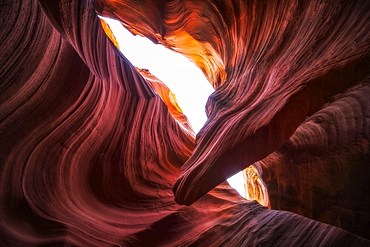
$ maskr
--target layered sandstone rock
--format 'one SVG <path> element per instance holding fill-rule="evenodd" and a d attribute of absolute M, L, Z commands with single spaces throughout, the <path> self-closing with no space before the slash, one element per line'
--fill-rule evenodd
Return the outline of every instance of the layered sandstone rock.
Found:
<path fill-rule="evenodd" d="M 55 245 L 100 246 L 258 246 L 324 246 L 328 245 L 368 246 L 370 212 L 369 189 L 369 51 L 370 7 L 368 1 L 286 1 L 276 4 L 266 1 L 112 1 L 4 1 L 0 9 L 2 28 L 0 35 L 0 171 L 0 244 L 4 246 Z M 124 57 L 105 34 L 96 13 L 119 19 L 131 30 L 188 56 L 202 69 L 216 90 L 207 103 L 208 121 L 196 138 L 186 120 L 165 87 L 150 75 L 145 79 Z M 288 211 L 272 210 L 242 198 L 224 182 L 227 177 L 253 164 L 267 188 L 271 208 Z"/>

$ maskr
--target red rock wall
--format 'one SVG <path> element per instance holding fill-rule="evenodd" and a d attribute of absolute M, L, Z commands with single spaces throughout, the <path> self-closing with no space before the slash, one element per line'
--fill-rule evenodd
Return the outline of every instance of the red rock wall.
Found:
<path fill-rule="evenodd" d="M 368 231 L 359 228 L 368 226 L 368 184 L 369 116 L 368 61 L 369 39 L 368 35 L 369 7 L 366 1 L 355 3 L 285 2 L 280 5 L 231 1 L 210 2 L 172 1 L 165 4 L 161 1 L 122 2 L 117 10 L 103 2 L 94 2 L 95 9 L 108 15 L 117 14 L 132 30 L 175 48 L 193 59 L 204 71 L 216 89 L 207 105 L 209 120 L 197 137 L 195 149 L 194 137 L 190 130 L 177 122 L 166 105 L 137 71 L 118 51 L 105 34 L 90 1 L 4 1 L 0 7 L 2 28 L 0 35 L 0 177 L 0 246 L 58 245 L 93 246 L 258 246 L 331 246 L 367 246 Z M 254 202 L 243 199 L 223 181 L 231 174 L 257 161 L 255 165 L 261 172 L 267 186 L 272 207 L 289 210 L 345 228 L 345 230 L 286 211 L 270 210 Z M 329 205 L 335 205 L 345 221 L 352 213 L 354 221 L 349 224 L 342 224 L 342 218 L 333 223 Z"/>

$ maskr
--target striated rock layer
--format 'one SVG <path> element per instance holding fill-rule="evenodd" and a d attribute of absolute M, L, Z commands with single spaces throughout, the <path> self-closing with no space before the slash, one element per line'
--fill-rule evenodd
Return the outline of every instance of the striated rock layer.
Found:
<path fill-rule="evenodd" d="M 0 246 L 61 245 L 92 246 L 369 246 L 369 188 L 369 95 L 370 3 L 366 1 L 283 1 L 277 5 L 269 1 L 93 1 L 6 1 L 1 2 L 0 69 Z M 133 32 L 146 36 L 189 57 L 202 69 L 216 90 L 210 97 L 206 109 L 209 119 L 196 138 L 169 91 L 161 82 L 142 71 L 144 77 L 127 61 L 106 35 L 95 12 L 119 19 Z M 267 188 L 271 208 L 288 211 L 272 210 L 242 198 L 225 182 L 227 177 L 251 164 L 255 167 Z"/>

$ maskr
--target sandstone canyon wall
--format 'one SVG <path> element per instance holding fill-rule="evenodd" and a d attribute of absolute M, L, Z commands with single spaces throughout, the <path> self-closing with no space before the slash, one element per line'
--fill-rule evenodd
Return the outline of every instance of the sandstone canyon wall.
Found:
<path fill-rule="evenodd" d="M 157 1 L 153 0 L 133 1 L 6 0 L 1 2 L 0 67 L 0 246 L 259 246 L 370 246 L 370 160 L 369 156 L 370 122 L 370 1 L 362 1 L 270 1 Z M 200 67 L 216 90 L 209 98 L 206 108 L 208 120 L 203 128 L 196 136 L 166 87 L 157 79 L 135 69 L 105 34 L 97 14 L 118 19 L 132 32 L 149 38 L 187 56 Z M 271 209 L 240 197 L 225 181 L 229 176 L 252 164 L 266 186 Z"/>

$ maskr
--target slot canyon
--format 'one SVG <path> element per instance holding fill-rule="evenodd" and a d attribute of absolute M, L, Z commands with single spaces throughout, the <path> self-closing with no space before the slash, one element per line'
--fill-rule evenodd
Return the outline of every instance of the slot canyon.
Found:
<path fill-rule="evenodd" d="M 370 247 L 370 0 L 287 0 L 277 1 L 245 0 L 54 0 L 2 0 L 0 4 L 1 21 L 0 42 L 0 246 L 356 246 Z M 116 19 L 133 34 L 142 36 L 184 55 L 201 69 L 214 89 L 204 107 L 208 120 L 196 135 L 168 86 L 144 69 L 137 69 L 120 53 L 116 39 L 108 24 L 98 16 Z M 240 196 L 225 180 L 243 169 L 248 199 Z"/>

